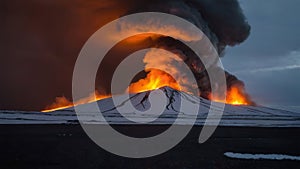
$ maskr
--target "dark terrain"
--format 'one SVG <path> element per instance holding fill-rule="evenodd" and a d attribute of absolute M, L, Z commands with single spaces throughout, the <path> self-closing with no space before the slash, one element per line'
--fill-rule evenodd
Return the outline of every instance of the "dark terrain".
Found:
<path fill-rule="evenodd" d="M 274 160 L 246 160 L 232 159 L 224 156 L 224 152 L 249 153 L 269 153 L 293 155 L 300 155 L 300 128 L 265 128 L 243 127 L 218 127 L 215 133 L 208 141 L 203 144 L 197 143 L 202 126 L 195 126 L 184 140 L 178 145 L 169 151 L 158 156 L 144 159 L 130 159 L 114 155 L 97 146 L 83 131 L 80 125 L 0 125 L 0 147 L 1 151 L 0 156 L 0 169 L 59 169 L 63 168 L 70 169 L 170 169 L 249 169 L 300 169 L 300 161 L 296 161 L 284 160 L 280 161 Z M 127 125 L 114 125 L 114 128 L 131 135 L 139 136 L 154 135 L 164 130 L 168 126 L 158 125 L 145 125 L 141 126 Z"/>

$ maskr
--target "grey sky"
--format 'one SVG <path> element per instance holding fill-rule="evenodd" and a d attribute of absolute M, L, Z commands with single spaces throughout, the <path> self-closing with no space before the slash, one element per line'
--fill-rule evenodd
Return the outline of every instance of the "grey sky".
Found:
<path fill-rule="evenodd" d="M 224 68 L 236 75 L 245 82 L 247 89 L 255 101 L 263 105 L 286 108 L 291 110 L 300 112 L 300 28 L 300 22 L 299 18 L 300 14 L 299 5 L 300 7 L 300 1 L 296 0 L 274 0 L 270 1 L 252 0 L 241 0 L 240 2 L 246 16 L 252 28 L 250 36 L 245 42 L 238 46 L 232 48 L 228 48 L 225 56 L 222 60 Z"/>

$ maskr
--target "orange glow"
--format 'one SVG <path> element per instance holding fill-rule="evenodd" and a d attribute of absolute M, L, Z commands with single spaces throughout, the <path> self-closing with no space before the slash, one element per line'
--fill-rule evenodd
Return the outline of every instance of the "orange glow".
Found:
<path fill-rule="evenodd" d="M 157 39 L 157 38 L 161 36 L 149 33 L 144 33 L 146 34 L 141 34 L 133 36 L 131 36 L 131 37 L 124 40 L 126 43 L 133 44 L 137 44 L 142 43 L 142 42 L 150 39 L 153 40 Z"/>
<path fill-rule="evenodd" d="M 233 87 L 228 91 L 227 92 L 226 103 L 236 105 L 248 105 L 250 104 L 247 98 L 243 93 L 243 92 L 240 91 L 238 87 Z"/>
<path fill-rule="evenodd" d="M 230 88 L 227 92 L 226 99 L 225 103 L 227 104 L 238 105 L 251 105 L 251 103 L 242 91 L 237 87 L 234 86 Z M 210 95 L 210 97 L 209 95 L 210 100 L 218 102 L 224 102 L 222 101 L 216 97 L 214 97 Z"/>
<path fill-rule="evenodd" d="M 148 75 L 147 73 L 147 77 L 144 79 L 142 79 L 137 82 L 131 84 L 128 89 L 129 93 L 137 93 L 152 90 L 167 86 L 177 90 L 180 90 L 180 86 L 176 82 L 171 76 L 164 72 L 156 69 L 150 69 Z"/>
<path fill-rule="evenodd" d="M 154 69 L 151 69 L 147 75 L 148 76 L 144 79 L 139 80 L 138 82 L 134 83 L 129 86 L 128 91 L 130 93 L 138 93 L 151 90 L 157 89 L 166 86 L 168 86 L 177 90 L 180 90 L 180 87 L 172 77 L 166 73 L 162 71 Z M 91 95 L 87 98 L 85 98 L 75 102 L 74 104 L 66 98 L 64 97 L 56 97 L 55 102 L 48 106 L 41 112 L 50 112 L 67 108 L 82 104 L 84 104 L 100 100 L 106 98 L 111 97 L 111 95 L 104 95 L 98 94 L 100 93 L 96 91 L 95 93 L 96 99 L 94 99 L 93 95 Z"/>
<path fill-rule="evenodd" d="M 127 92 L 132 93 L 138 93 L 157 89 L 163 87 L 167 86 L 179 91 L 183 91 L 182 90 L 179 84 L 168 74 L 162 71 L 155 69 L 148 69 L 149 72 L 145 78 L 133 83 L 128 87 Z M 51 112 L 57 110 L 63 109 L 82 104 L 84 104 L 100 100 L 106 98 L 111 97 L 111 95 L 103 95 L 96 91 L 95 94 L 96 98 L 95 99 L 93 94 L 88 97 L 75 102 L 74 104 L 66 98 L 64 97 L 57 97 L 54 103 L 53 103 L 44 110 L 41 112 Z M 213 97 L 212 95 L 209 95 L 209 99 L 213 101 L 220 102 L 225 102 L 226 104 L 239 105 L 252 105 L 252 102 L 248 99 L 247 95 L 244 94 L 243 89 L 236 86 L 232 86 L 227 92 L 226 99 L 226 101 L 223 101 L 217 97 Z"/>
<path fill-rule="evenodd" d="M 56 97 L 55 102 L 48 106 L 47 106 L 45 110 L 42 110 L 42 112 L 49 112 L 56 111 L 56 110 L 68 108 L 73 106 L 73 103 L 69 101 L 66 97 L 62 96 L 63 97 Z"/>
<path fill-rule="evenodd" d="M 42 112 L 50 112 L 63 109 L 68 108 L 79 105 L 89 103 L 100 100 L 110 97 L 110 95 L 105 95 L 101 94 L 100 95 L 98 91 L 95 91 L 95 99 L 92 93 L 89 97 L 85 98 L 79 100 L 74 103 L 73 103 L 67 99 L 67 98 L 63 96 L 64 97 L 56 97 L 55 102 L 48 106 L 47 106 L 45 110 L 42 110 Z"/>

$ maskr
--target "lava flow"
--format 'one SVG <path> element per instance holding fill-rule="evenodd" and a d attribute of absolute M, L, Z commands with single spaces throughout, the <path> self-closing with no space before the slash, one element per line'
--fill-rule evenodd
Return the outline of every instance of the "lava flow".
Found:
<path fill-rule="evenodd" d="M 155 69 L 150 69 L 148 72 L 147 76 L 143 79 L 131 84 L 128 89 L 127 92 L 132 93 L 138 93 L 157 89 L 163 87 L 167 86 L 172 88 L 176 90 L 182 91 L 182 89 L 178 83 L 168 74 L 162 71 Z M 66 98 L 64 97 L 57 97 L 54 103 L 47 107 L 46 108 L 43 112 L 51 112 L 53 111 L 71 107 L 77 105 L 88 103 L 100 100 L 106 98 L 110 97 L 110 95 L 102 95 L 100 94 L 96 91 L 95 93 L 96 99 L 91 95 L 90 97 L 82 99 L 73 103 Z M 226 99 L 225 103 L 227 104 L 238 105 L 252 105 L 251 101 L 248 99 L 246 94 L 244 94 L 243 90 L 238 87 L 234 86 L 227 91 Z M 210 100 L 218 102 L 222 102 L 221 100 L 216 97 L 209 96 Z M 186 92 L 188 91 L 184 91 L 182 92 Z"/>
<path fill-rule="evenodd" d="M 137 82 L 133 83 L 129 86 L 128 91 L 130 93 L 138 93 L 142 92 L 157 89 L 166 86 L 168 86 L 172 88 L 180 91 L 181 89 L 178 83 L 168 74 L 156 69 L 151 69 L 147 75 L 148 76 L 144 79 L 141 79 Z"/>
<path fill-rule="evenodd" d="M 251 104 L 241 91 L 236 87 L 231 87 L 233 88 L 229 88 L 231 89 L 227 91 L 226 102 L 227 104 L 240 105 L 249 105 Z"/>
<path fill-rule="evenodd" d="M 129 93 L 136 93 L 157 89 L 166 86 L 170 87 L 177 90 L 189 93 L 188 91 L 183 91 L 179 84 L 168 74 L 162 71 L 154 69 L 150 70 L 146 78 L 142 79 L 137 82 L 133 83 L 129 86 Z M 225 104 L 240 105 L 252 105 L 252 101 L 249 101 L 248 97 L 243 91 L 243 89 L 236 86 L 232 86 L 227 92 Z M 216 102 L 222 102 L 221 100 L 216 97 L 209 96 L 209 99 Z"/>
<path fill-rule="evenodd" d="M 227 92 L 226 96 L 226 100 L 225 102 L 220 99 L 217 97 L 210 95 L 209 94 L 209 99 L 216 102 L 223 102 L 227 104 L 236 105 L 251 105 L 255 104 L 253 102 L 249 100 L 248 96 L 243 91 L 243 89 L 238 88 L 240 87 L 232 86 Z"/>
<path fill-rule="evenodd" d="M 105 98 L 111 97 L 111 95 L 105 95 L 101 94 L 97 91 L 95 91 L 95 98 L 92 93 L 89 97 L 85 98 L 79 100 L 74 102 L 74 103 L 69 100 L 65 97 L 64 96 L 60 97 L 56 97 L 55 102 L 45 108 L 46 109 L 41 111 L 43 112 L 50 112 L 54 111 L 71 107 L 78 105 L 89 103 L 96 101 L 98 101 Z"/>

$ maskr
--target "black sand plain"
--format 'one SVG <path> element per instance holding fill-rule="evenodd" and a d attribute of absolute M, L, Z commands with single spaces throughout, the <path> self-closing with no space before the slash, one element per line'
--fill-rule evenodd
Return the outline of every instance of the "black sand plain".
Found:
<path fill-rule="evenodd" d="M 133 159 L 121 157 L 110 153 L 97 146 L 84 132 L 80 125 L 76 124 L 69 124 L 21 125 L 23 124 L 11 125 L 0 125 L 0 168 L 3 169 L 300 169 L 300 161 L 282 160 L 250 160 L 232 159 L 224 156 L 224 152 L 247 153 L 269 153 L 293 155 L 300 155 L 300 128 L 293 128 L 289 127 L 283 128 L 238 127 L 218 127 L 216 131 L 208 141 L 202 144 L 197 143 L 202 126 L 194 126 L 186 138 L 172 149 L 160 155 L 144 159 Z M 165 130 L 169 126 L 161 125 L 113 125 L 114 128 L 129 135 L 139 137 L 143 137 L 157 134 Z"/>

